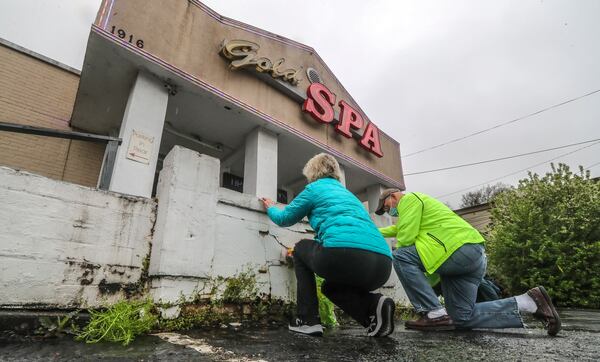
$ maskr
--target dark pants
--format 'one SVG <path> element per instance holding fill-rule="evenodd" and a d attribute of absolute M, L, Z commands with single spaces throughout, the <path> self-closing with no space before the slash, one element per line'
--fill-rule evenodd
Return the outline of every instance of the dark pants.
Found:
<path fill-rule="evenodd" d="M 389 278 L 392 265 L 391 259 L 385 255 L 355 248 L 324 248 L 322 244 L 310 239 L 304 239 L 297 243 L 294 249 L 294 264 L 297 281 L 297 316 L 309 324 L 320 323 L 316 288 L 315 273 L 324 279 L 321 290 L 330 300 L 359 323 L 365 327 L 369 325 L 369 316 L 374 315 L 380 295 L 369 292 L 381 287 Z"/>

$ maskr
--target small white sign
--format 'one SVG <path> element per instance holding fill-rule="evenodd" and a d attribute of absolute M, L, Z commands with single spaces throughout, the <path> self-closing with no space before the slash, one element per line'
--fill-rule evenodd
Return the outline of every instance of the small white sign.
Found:
<path fill-rule="evenodd" d="M 126 157 L 134 161 L 146 164 L 150 164 L 150 158 L 152 151 L 153 147 L 154 137 L 150 137 L 140 133 L 133 130 L 131 135 Z"/>

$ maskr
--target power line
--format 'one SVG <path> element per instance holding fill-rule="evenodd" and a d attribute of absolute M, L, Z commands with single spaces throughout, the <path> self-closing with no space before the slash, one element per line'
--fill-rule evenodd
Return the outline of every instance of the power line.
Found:
<path fill-rule="evenodd" d="M 591 147 L 600 143 L 600 141 L 594 143 L 590 145 L 584 146 L 577 149 L 560 155 L 554 158 L 547 160 L 517 171 L 489 180 L 479 184 L 475 185 L 450 193 L 438 196 L 435 198 L 441 198 L 453 195 L 462 192 L 469 190 L 473 188 L 488 184 L 492 182 L 497 181 L 524 171 L 527 171 L 531 169 L 563 157 L 577 152 L 587 148 Z"/>
<path fill-rule="evenodd" d="M 600 162 L 596 162 L 598 163 L 595 163 L 585 168 L 587 170 L 589 170 L 594 167 L 598 165 L 600 165 Z"/>
<path fill-rule="evenodd" d="M 566 145 L 540 150 L 509 156 L 493 159 L 464 164 L 435 169 L 429 170 L 410 173 L 405 173 L 404 176 L 408 176 L 429 173 L 447 170 L 459 168 L 476 165 L 488 163 L 520 157 L 561 149 L 583 144 L 598 141 L 600 140 L 600 138 Z"/>
<path fill-rule="evenodd" d="M 534 116 L 547 111 L 564 105 L 578 100 L 589 96 L 594 94 L 600 92 L 600 89 L 598 89 L 580 96 L 573 98 L 551 106 L 545 108 L 535 112 L 522 116 L 500 124 L 457 138 L 411 153 L 407 154 L 403 156 L 405 158 L 431 150 L 450 144 L 487 132 L 518 121 Z"/>

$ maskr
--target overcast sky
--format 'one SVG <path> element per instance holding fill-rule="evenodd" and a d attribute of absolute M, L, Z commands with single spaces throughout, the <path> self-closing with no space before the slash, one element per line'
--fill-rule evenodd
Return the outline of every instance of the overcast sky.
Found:
<path fill-rule="evenodd" d="M 513 155 L 600 138 L 600 92 L 540 114 L 449 145 L 408 157 L 404 155 L 488 128 L 600 89 L 600 1 L 596 0 L 433 1 L 413 0 L 368 1 L 360 0 L 319 1 L 311 0 L 295 1 L 243 0 L 204 0 L 206 4 L 221 14 L 285 36 L 314 47 L 373 122 L 400 142 L 405 174 L 409 173 Z M 100 0 L 2 0 L 0 4 L 0 37 L 79 69 L 83 61 L 89 29 L 100 4 Z M 526 176 L 526 170 L 503 178 L 524 168 L 542 174 L 550 169 L 548 160 L 555 158 L 574 167 L 596 165 L 590 169 L 593 176 L 600 176 L 600 143 L 563 157 L 559 156 L 576 150 L 584 145 L 519 158 L 465 168 L 405 177 L 407 190 L 426 192 L 458 208 L 463 190 L 492 180 L 515 185 L 517 180 Z"/>

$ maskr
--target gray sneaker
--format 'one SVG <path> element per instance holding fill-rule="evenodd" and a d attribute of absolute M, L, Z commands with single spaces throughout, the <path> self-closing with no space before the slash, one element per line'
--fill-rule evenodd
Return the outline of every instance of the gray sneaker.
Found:
<path fill-rule="evenodd" d="M 374 337 L 382 337 L 390 335 L 394 330 L 394 322 L 395 302 L 390 298 L 382 295 L 379 299 L 375 313 L 375 315 L 369 317 L 370 319 L 370 324 L 367 330 L 367 335 Z"/>
<path fill-rule="evenodd" d="M 310 325 L 304 322 L 299 318 L 297 318 L 289 324 L 288 329 L 293 332 L 314 336 L 323 336 L 323 328 L 321 324 L 316 324 Z"/>

